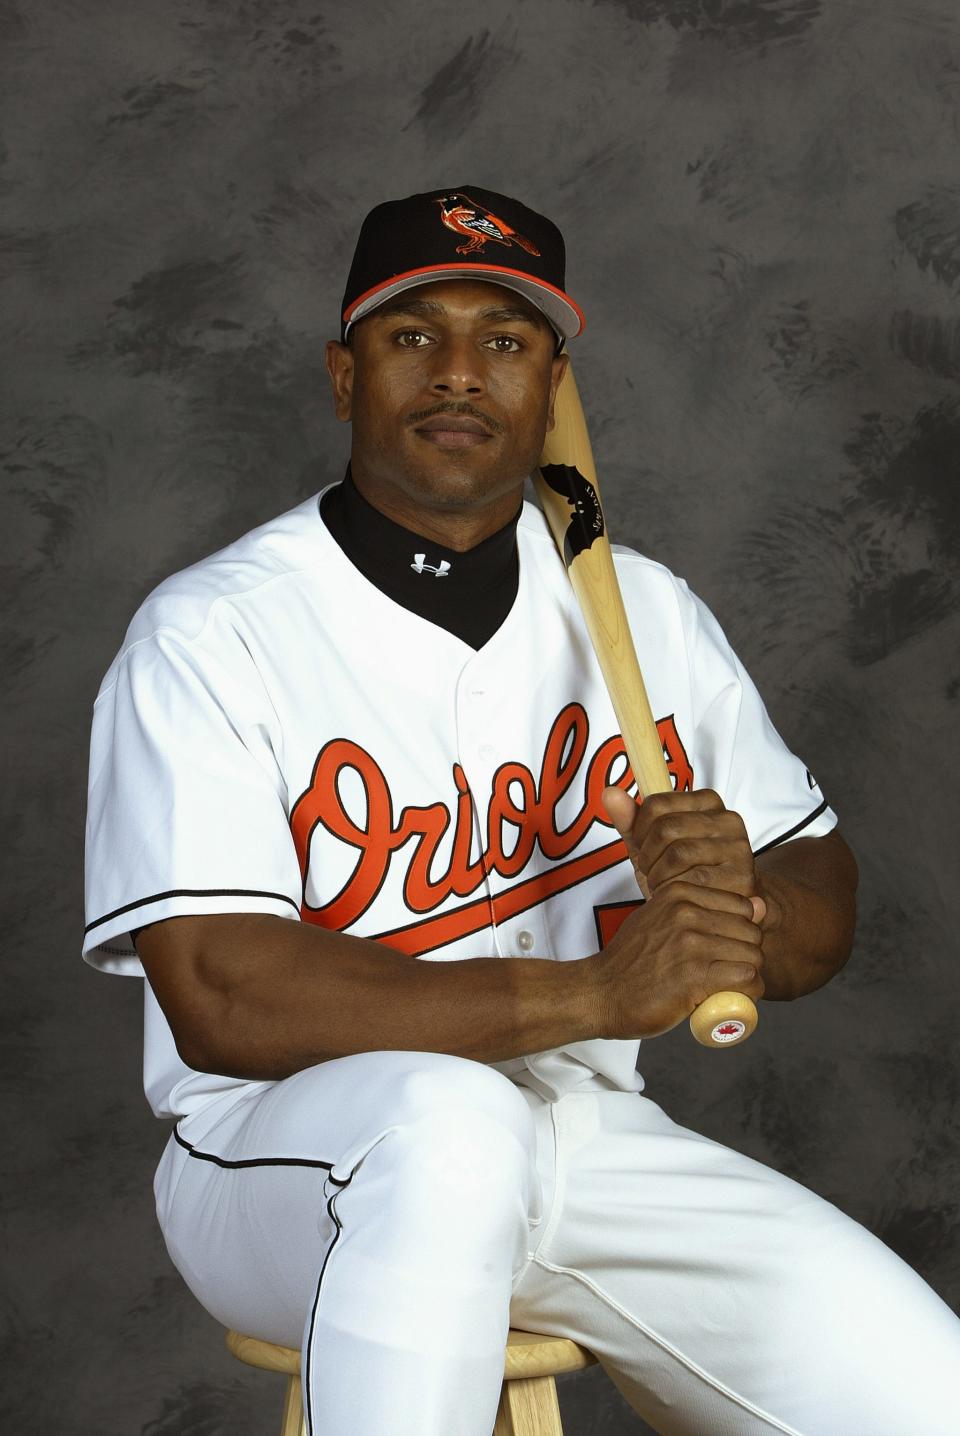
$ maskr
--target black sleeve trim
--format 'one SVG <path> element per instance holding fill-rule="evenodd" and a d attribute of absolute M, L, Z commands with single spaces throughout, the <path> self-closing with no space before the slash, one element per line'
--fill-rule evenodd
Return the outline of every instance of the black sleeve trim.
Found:
<path fill-rule="evenodd" d="M 285 894 L 258 890 L 236 889 L 177 889 L 156 894 L 146 898 L 129 903 L 118 908 L 87 925 L 84 930 L 85 936 L 98 927 L 125 913 L 174 897 L 245 897 L 268 898 L 290 904 L 299 915 L 300 905 Z"/>
<path fill-rule="evenodd" d="M 808 826 L 829 807 L 826 798 L 822 803 L 811 813 L 790 829 L 769 841 L 754 851 L 754 856 L 757 856 L 779 844 L 788 840 Z"/>

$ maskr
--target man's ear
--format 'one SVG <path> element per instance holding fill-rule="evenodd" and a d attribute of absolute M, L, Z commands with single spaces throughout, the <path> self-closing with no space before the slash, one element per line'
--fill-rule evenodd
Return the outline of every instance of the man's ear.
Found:
<path fill-rule="evenodd" d="M 352 395 L 354 371 L 354 357 L 351 347 L 334 339 L 327 343 L 325 351 L 325 363 L 330 378 L 333 395 L 334 409 L 337 419 L 347 423 L 352 417 Z"/>
<path fill-rule="evenodd" d="M 555 426 L 554 408 L 557 388 L 569 364 L 569 357 L 565 352 L 556 356 L 552 361 L 552 368 L 547 422 L 546 427 L 547 432 L 552 431 Z"/>

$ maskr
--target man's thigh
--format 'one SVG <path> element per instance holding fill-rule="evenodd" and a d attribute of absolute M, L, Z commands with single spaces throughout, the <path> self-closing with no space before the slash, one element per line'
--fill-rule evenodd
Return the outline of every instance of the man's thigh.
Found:
<path fill-rule="evenodd" d="M 541 1198 L 535 1163 L 535 1133 L 529 1105 L 510 1080 L 486 1065 L 443 1054 L 387 1051 L 357 1054 L 317 1065 L 282 1081 L 254 1089 L 193 1141 L 189 1121 L 170 1139 L 155 1180 L 158 1216 L 172 1259 L 198 1300 L 221 1322 L 269 1340 L 298 1346 L 329 1257 L 341 1273 L 347 1260 L 355 1288 L 368 1266 L 375 1284 L 389 1295 L 392 1269 L 421 1253 L 450 1264 L 452 1251 L 468 1272 L 473 1235 L 482 1247 L 485 1221 L 518 1272 L 526 1258 L 529 1229 L 539 1221 Z M 347 1215 L 349 1242 L 341 1233 Z M 509 1232 L 512 1249 L 498 1235 Z M 509 1299 L 510 1267 L 503 1300 Z"/>
<path fill-rule="evenodd" d="M 637 1093 L 571 1094 L 553 1106 L 557 1185 L 530 1262 L 513 1293 L 511 1323 L 570 1335 L 592 1349 L 634 1409 L 664 1436 L 754 1436 L 775 1431 L 814 1436 L 902 1436 L 906 1431 L 943 1436 L 955 1430 L 952 1393 L 960 1363 L 960 1323 L 918 1275 L 859 1224 L 796 1182 L 672 1122 L 655 1103 Z"/>

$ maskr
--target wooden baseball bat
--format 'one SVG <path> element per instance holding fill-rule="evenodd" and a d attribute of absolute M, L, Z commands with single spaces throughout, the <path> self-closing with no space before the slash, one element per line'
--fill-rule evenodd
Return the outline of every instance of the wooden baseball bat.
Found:
<path fill-rule="evenodd" d="M 663 747 L 649 703 L 618 582 L 600 500 L 592 452 L 578 390 L 569 364 L 558 388 L 555 405 L 555 428 L 547 433 L 539 467 L 534 479 L 539 497 L 579 603 L 618 722 L 628 758 L 641 795 L 673 790 Z M 689 1019 L 694 1038 L 708 1047 L 731 1046 L 749 1037 L 759 1018 L 754 1003 L 744 994 L 727 991 L 715 993 L 696 1008 Z"/>

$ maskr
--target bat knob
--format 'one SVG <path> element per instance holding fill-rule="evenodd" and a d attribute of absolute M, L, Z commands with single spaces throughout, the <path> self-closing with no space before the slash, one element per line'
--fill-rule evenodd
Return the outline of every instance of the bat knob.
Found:
<path fill-rule="evenodd" d="M 707 1047 L 720 1047 L 734 1045 L 745 1040 L 755 1030 L 758 1020 L 757 1010 L 752 1000 L 743 994 L 725 990 L 713 994 L 695 1009 L 690 1018 L 690 1028 L 696 1040 Z"/>

